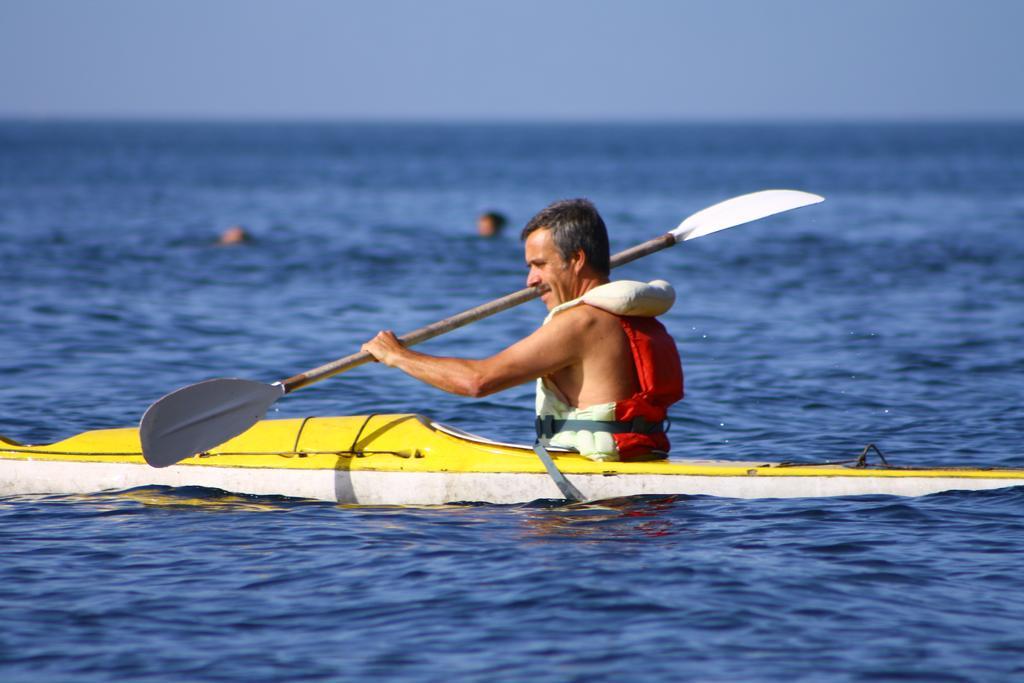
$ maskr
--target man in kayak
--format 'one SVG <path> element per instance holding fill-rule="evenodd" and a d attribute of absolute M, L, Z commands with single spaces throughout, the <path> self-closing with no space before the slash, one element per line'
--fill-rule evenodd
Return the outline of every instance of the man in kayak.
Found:
<path fill-rule="evenodd" d="M 537 379 L 537 428 L 542 443 L 574 449 L 594 460 L 631 460 L 664 457 L 670 447 L 662 425 L 669 406 L 683 397 L 683 377 L 675 342 L 655 316 L 668 310 L 674 301 L 674 292 L 667 282 L 642 283 L 627 281 L 610 282 L 609 244 L 605 224 L 593 204 L 583 199 L 557 201 L 534 216 L 522 232 L 528 271 L 527 286 L 539 288 L 549 313 L 541 328 L 493 356 L 479 360 L 432 356 L 405 348 L 391 331 L 383 331 L 361 348 L 379 361 L 440 389 L 459 395 L 481 397 Z"/>

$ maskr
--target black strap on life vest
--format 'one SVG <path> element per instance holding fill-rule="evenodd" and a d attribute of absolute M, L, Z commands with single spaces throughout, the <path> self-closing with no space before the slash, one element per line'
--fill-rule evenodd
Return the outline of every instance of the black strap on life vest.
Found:
<path fill-rule="evenodd" d="M 651 422 L 640 416 L 629 421 L 613 421 L 570 419 L 556 419 L 550 415 L 536 417 L 536 430 L 538 438 L 550 439 L 556 434 L 563 431 L 580 431 L 603 432 L 616 434 L 627 433 L 651 434 L 665 431 L 662 421 Z"/>

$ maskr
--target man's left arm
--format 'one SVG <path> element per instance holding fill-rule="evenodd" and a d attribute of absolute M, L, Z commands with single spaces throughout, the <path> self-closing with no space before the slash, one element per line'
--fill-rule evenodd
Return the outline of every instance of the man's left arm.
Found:
<path fill-rule="evenodd" d="M 417 379 L 447 392 L 472 397 L 483 397 L 539 377 L 550 374 L 579 361 L 581 345 L 578 340 L 583 336 L 578 316 L 562 314 L 527 337 L 489 358 L 478 360 L 433 356 L 414 351 L 403 346 L 391 331 L 383 331 L 361 348 L 384 364 L 401 370 Z"/>

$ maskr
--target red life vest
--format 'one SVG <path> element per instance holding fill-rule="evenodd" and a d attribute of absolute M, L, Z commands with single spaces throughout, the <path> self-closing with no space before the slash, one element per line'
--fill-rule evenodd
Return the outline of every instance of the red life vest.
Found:
<path fill-rule="evenodd" d="M 640 417 L 650 423 L 659 423 L 665 420 L 670 406 L 683 398 L 684 392 L 683 372 L 675 341 L 660 322 L 652 317 L 620 316 L 622 327 L 630 343 L 640 391 L 627 399 L 616 402 L 615 416 L 617 421 L 627 422 Z M 648 454 L 652 451 L 669 451 L 670 444 L 666 434 L 662 430 L 650 433 L 630 433 L 613 434 L 621 461 L 626 461 Z"/>

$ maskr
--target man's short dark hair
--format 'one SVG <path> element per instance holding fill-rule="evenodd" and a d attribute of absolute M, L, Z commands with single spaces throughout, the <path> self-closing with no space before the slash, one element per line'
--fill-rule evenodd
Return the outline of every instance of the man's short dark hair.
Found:
<path fill-rule="evenodd" d="M 567 261 L 582 249 L 588 263 L 601 274 L 607 276 L 610 271 L 610 256 L 608 236 L 605 224 L 595 206 L 588 199 L 579 198 L 556 201 L 536 214 L 528 223 L 522 232 L 521 239 L 526 240 L 529 235 L 539 229 L 550 229 L 555 246 L 563 259 Z"/>

